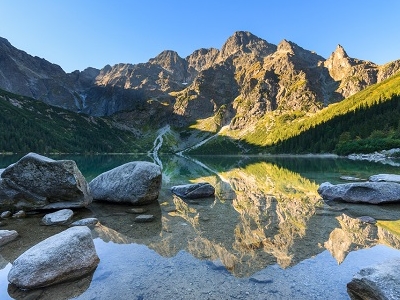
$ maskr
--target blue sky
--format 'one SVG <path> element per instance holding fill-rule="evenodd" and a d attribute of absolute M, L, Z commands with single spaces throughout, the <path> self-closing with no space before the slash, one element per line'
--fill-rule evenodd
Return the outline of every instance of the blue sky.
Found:
<path fill-rule="evenodd" d="M 324 0 L 292 0 L 282 1 L 266 0 L 194 1 L 164 0 L 160 1 L 148 0 L 137 1 L 133 0 L 0 0 L 0 36 L 9 40 L 15 47 L 59 65 L 67 72 L 88 67 L 103 68 L 106 64 L 146 62 L 164 50 L 176 50 L 181 57 L 189 56 L 195 49 L 212 47 L 220 49 L 224 42 L 237 30 L 249 31 L 271 43 L 277 44 L 283 39 L 289 40 L 306 49 L 314 51 L 326 59 L 340 43 L 351 57 L 372 61 L 381 64 L 400 58 L 400 26 L 399 22 L 400 0 L 340 0 L 336 1 Z"/>

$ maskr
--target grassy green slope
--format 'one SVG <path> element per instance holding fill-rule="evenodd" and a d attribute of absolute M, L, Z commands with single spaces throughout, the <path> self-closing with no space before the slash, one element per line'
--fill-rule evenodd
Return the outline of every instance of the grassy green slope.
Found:
<path fill-rule="evenodd" d="M 192 154 L 210 154 L 237 153 L 245 149 L 249 153 L 312 153 L 335 152 L 339 154 L 346 154 L 354 152 L 365 153 L 396 147 L 400 147 L 400 122 L 400 72 L 385 81 L 374 85 L 338 103 L 333 104 L 312 115 L 307 115 L 289 112 L 275 116 L 271 114 L 260 120 L 256 130 L 244 136 L 239 140 L 223 137 L 215 139 L 192 152 Z M 269 126 L 264 125 L 268 122 Z"/>
<path fill-rule="evenodd" d="M 9 152 L 20 153 L 24 153 L 32 151 L 39 153 L 65 153 L 128 152 L 142 152 L 143 150 L 137 143 L 137 139 L 131 132 L 120 130 L 112 126 L 112 122 L 105 118 L 96 118 L 74 113 L 69 111 L 49 106 L 39 101 L 0 90 L 0 153 Z"/>

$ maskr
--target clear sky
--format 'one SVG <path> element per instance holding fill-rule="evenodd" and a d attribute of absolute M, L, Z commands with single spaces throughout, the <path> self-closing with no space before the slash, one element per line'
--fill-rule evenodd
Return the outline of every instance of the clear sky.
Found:
<path fill-rule="evenodd" d="M 333 52 L 338 44 L 342 45 L 349 56 L 382 64 L 400 58 L 400 0 L 390 0 L 249 0 L 159 0 L 0 0 L 0 36 L 9 40 L 12 45 L 32 55 L 41 57 L 60 66 L 67 72 L 93 67 L 101 68 L 108 64 L 146 62 L 164 50 L 176 50 L 181 57 L 189 56 L 195 49 L 212 47 L 220 49 L 226 40 L 237 30 L 249 31 L 271 43 L 277 44 L 283 39 L 291 41 L 308 50 L 314 51 L 326 58 Z"/>

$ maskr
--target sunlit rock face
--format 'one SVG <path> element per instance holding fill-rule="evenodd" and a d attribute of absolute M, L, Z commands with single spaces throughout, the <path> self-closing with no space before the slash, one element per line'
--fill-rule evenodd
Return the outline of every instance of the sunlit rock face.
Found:
<path fill-rule="evenodd" d="M 386 229 L 383 225 L 393 223 L 393 221 L 387 221 L 380 223 L 378 221 L 378 225 L 363 222 L 358 218 L 352 218 L 344 214 L 336 218 L 341 228 L 335 228 L 331 233 L 328 240 L 324 243 L 324 247 L 328 250 L 337 261 L 338 263 L 342 263 L 351 251 L 372 247 L 379 244 L 384 244 L 394 248 L 399 249 L 400 243 L 400 236 Z"/>
<path fill-rule="evenodd" d="M 136 64 L 124 63 L 104 66 L 101 70 L 91 68 L 66 74 L 59 66 L 40 58 L 32 56 L 12 46 L 7 40 L 0 38 L 0 88 L 18 94 L 29 96 L 54 106 L 62 107 L 75 112 L 85 113 L 93 116 L 130 115 L 125 119 L 119 116 L 120 122 L 129 123 L 133 118 L 141 125 L 150 125 L 149 120 L 159 123 L 167 122 L 179 126 L 186 126 L 198 120 L 217 117 L 222 118 L 220 126 L 230 124 L 232 129 L 247 129 L 271 111 L 282 113 L 290 111 L 315 112 L 330 103 L 336 102 L 348 97 L 372 84 L 379 82 L 395 74 L 400 68 L 400 61 L 389 62 L 385 65 L 379 66 L 371 62 L 350 57 L 340 44 L 329 58 L 325 58 L 290 41 L 284 39 L 277 45 L 272 44 L 263 39 L 245 31 L 236 31 L 229 37 L 220 49 L 209 49 L 201 48 L 184 58 L 172 50 L 165 50 L 149 61 Z"/>
<path fill-rule="evenodd" d="M 321 246 L 337 223 L 333 216 L 328 220 L 316 212 L 323 209 L 321 200 L 316 191 L 318 186 L 297 174 L 272 164 L 263 162 L 251 164 L 218 173 L 214 176 L 196 177 L 196 181 L 207 181 L 215 187 L 215 198 L 205 202 L 182 199 L 174 195 L 171 200 L 160 204 L 163 211 L 162 222 L 162 240 L 153 242 L 148 246 L 164 256 L 173 256 L 182 248 L 198 258 L 219 262 L 235 276 L 249 276 L 271 264 L 278 264 L 282 267 L 289 267 L 324 250 Z M 319 226 L 323 219 L 324 227 Z"/>

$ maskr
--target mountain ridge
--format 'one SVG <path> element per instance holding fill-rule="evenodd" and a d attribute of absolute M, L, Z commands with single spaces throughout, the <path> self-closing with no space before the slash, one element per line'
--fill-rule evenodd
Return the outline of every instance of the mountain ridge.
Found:
<path fill-rule="evenodd" d="M 0 88 L 45 102 L 50 105 L 93 116 L 110 116 L 117 122 L 139 131 L 145 127 L 157 129 L 169 124 L 179 132 L 185 132 L 189 128 L 194 136 L 200 131 L 210 134 L 216 133 L 225 125 L 231 137 L 239 138 L 257 130 L 268 130 L 274 126 L 276 116 L 306 117 L 333 103 L 341 101 L 373 84 L 378 83 L 392 76 L 400 70 L 400 60 L 381 65 L 350 57 L 340 44 L 327 59 L 292 42 L 284 39 L 277 46 L 246 31 L 237 31 L 225 41 L 221 49 L 201 48 L 182 59 L 175 50 L 165 50 L 147 62 L 135 64 L 125 63 L 104 66 L 101 70 L 93 68 L 66 73 L 60 67 L 41 58 L 31 56 L 25 52 L 14 47 L 5 39 L 0 38 Z"/>

